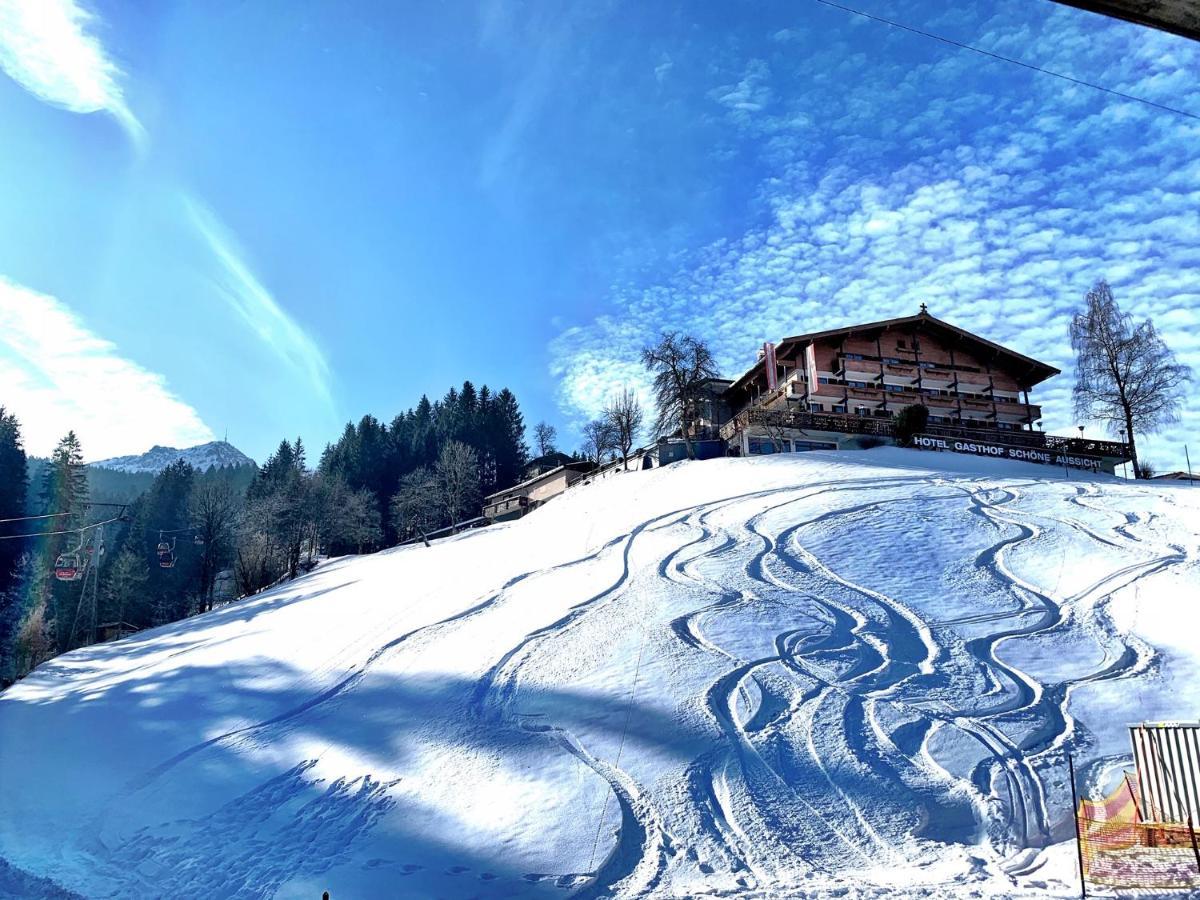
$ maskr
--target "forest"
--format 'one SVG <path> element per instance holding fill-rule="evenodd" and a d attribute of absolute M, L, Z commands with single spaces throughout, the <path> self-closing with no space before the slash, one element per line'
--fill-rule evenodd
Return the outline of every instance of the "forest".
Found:
<path fill-rule="evenodd" d="M 0 405 L 0 686 L 9 684 L 52 656 L 110 637 L 163 624 L 211 609 L 215 603 L 260 591 L 313 565 L 319 556 L 369 552 L 477 517 L 481 497 L 521 481 L 528 458 L 523 418 L 516 397 L 507 388 L 496 392 L 468 381 L 433 403 L 423 395 L 416 405 L 385 423 L 368 414 L 346 428 L 312 463 L 301 439 L 284 439 L 262 466 L 198 471 L 180 460 L 155 475 L 126 476 L 87 466 L 79 436 L 68 431 L 47 460 L 26 455 L 18 415 Z"/>

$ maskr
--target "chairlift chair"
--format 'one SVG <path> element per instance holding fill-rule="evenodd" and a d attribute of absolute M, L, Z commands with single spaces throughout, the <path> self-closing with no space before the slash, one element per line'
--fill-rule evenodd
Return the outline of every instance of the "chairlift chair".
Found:
<path fill-rule="evenodd" d="M 72 554 L 60 554 L 56 559 L 54 567 L 54 574 L 56 579 L 62 581 L 78 581 L 83 577 L 84 568 L 80 563 L 79 555 Z"/>
<path fill-rule="evenodd" d="M 160 542 L 158 543 L 156 552 L 158 557 L 160 567 L 168 569 L 173 567 L 175 563 L 174 549 L 176 540 L 174 537 L 169 543 L 161 539 L 162 536 L 160 532 Z"/>

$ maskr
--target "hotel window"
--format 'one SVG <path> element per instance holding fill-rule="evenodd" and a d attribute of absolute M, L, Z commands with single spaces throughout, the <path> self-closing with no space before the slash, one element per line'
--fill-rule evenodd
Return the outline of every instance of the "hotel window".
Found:
<path fill-rule="evenodd" d="M 904 390 L 904 386 L 900 385 L 890 384 L 886 384 L 885 389 L 889 392 L 900 392 Z"/>
<path fill-rule="evenodd" d="M 845 353 L 843 357 L 847 360 L 851 360 L 860 361 L 864 358 L 861 354 L 853 353 Z"/>
<path fill-rule="evenodd" d="M 817 379 L 820 384 L 834 384 L 834 379 L 827 377 L 822 376 Z"/>
<path fill-rule="evenodd" d="M 768 455 L 778 452 L 774 443 L 770 440 L 755 438 L 748 439 L 748 446 L 749 454 L 754 455 Z"/>
<path fill-rule="evenodd" d="M 821 403 L 809 402 L 809 412 L 819 413 L 823 411 L 823 407 Z"/>
<path fill-rule="evenodd" d="M 886 357 L 882 359 L 885 364 L 894 365 L 900 364 L 900 360 L 898 358 L 890 357 Z"/>
<path fill-rule="evenodd" d="M 855 407 L 855 415 L 862 417 L 869 416 L 871 413 L 870 408 L 860 405 Z"/>
<path fill-rule="evenodd" d="M 923 369 L 928 369 L 935 368 L 936 364 L 932 362 L 926 361 L 921 361 L 917 364 Z"/>
<path fill-rule="evenodd" d="M 1013 430 L 1013 424 L 1005 422 L 998 422 L 996 427 L 1000 430 Z"/>
<path fill-rule="evenodd" d="M 847 408 L 845 404 L 836 404 L 832 406 L 832 412 L 837 413 L 841 413 L 843 414 L 847 412 Z"/>
<path fill-rule="evenodd" d="M 855 388 L 866 389 L 869 385 L 865 382 L 859 381 L 847 381 L 847 386 Z"/>

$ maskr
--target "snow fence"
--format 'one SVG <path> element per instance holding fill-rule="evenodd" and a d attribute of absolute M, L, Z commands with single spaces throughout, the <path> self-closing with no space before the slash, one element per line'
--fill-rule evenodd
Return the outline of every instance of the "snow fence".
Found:
<path fill-rule="evenodd" d="M 1095 886 L 1131 890 L 1200 890 L 1200 848 L 1194 828 L 1189 825 L 1149 821 L 1143 818 L 1138 803 L 1137 776 L 1126 773 L 1116 789 L 1100 802 L 1082 800 L 1077 811 L 1077 823 L 1081 866 L 1085 882 Z"/>

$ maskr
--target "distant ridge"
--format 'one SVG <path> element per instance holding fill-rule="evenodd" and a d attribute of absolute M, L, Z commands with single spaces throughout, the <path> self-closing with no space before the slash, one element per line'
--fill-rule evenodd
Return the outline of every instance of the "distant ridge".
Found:
<path fill-rule="evenodd" d="M 255 465 L 254 461 L 226 441 L 214 441 L 184 449 L 160 446 L 154 446 L 144 454 L 116 457 L 89 463 L 93 467 L 131 473 L 147 473 L 156 474 L 178 460 L 183 460 L 199 471 L 206 471 L 212 468 L 225 468 Z"/>

